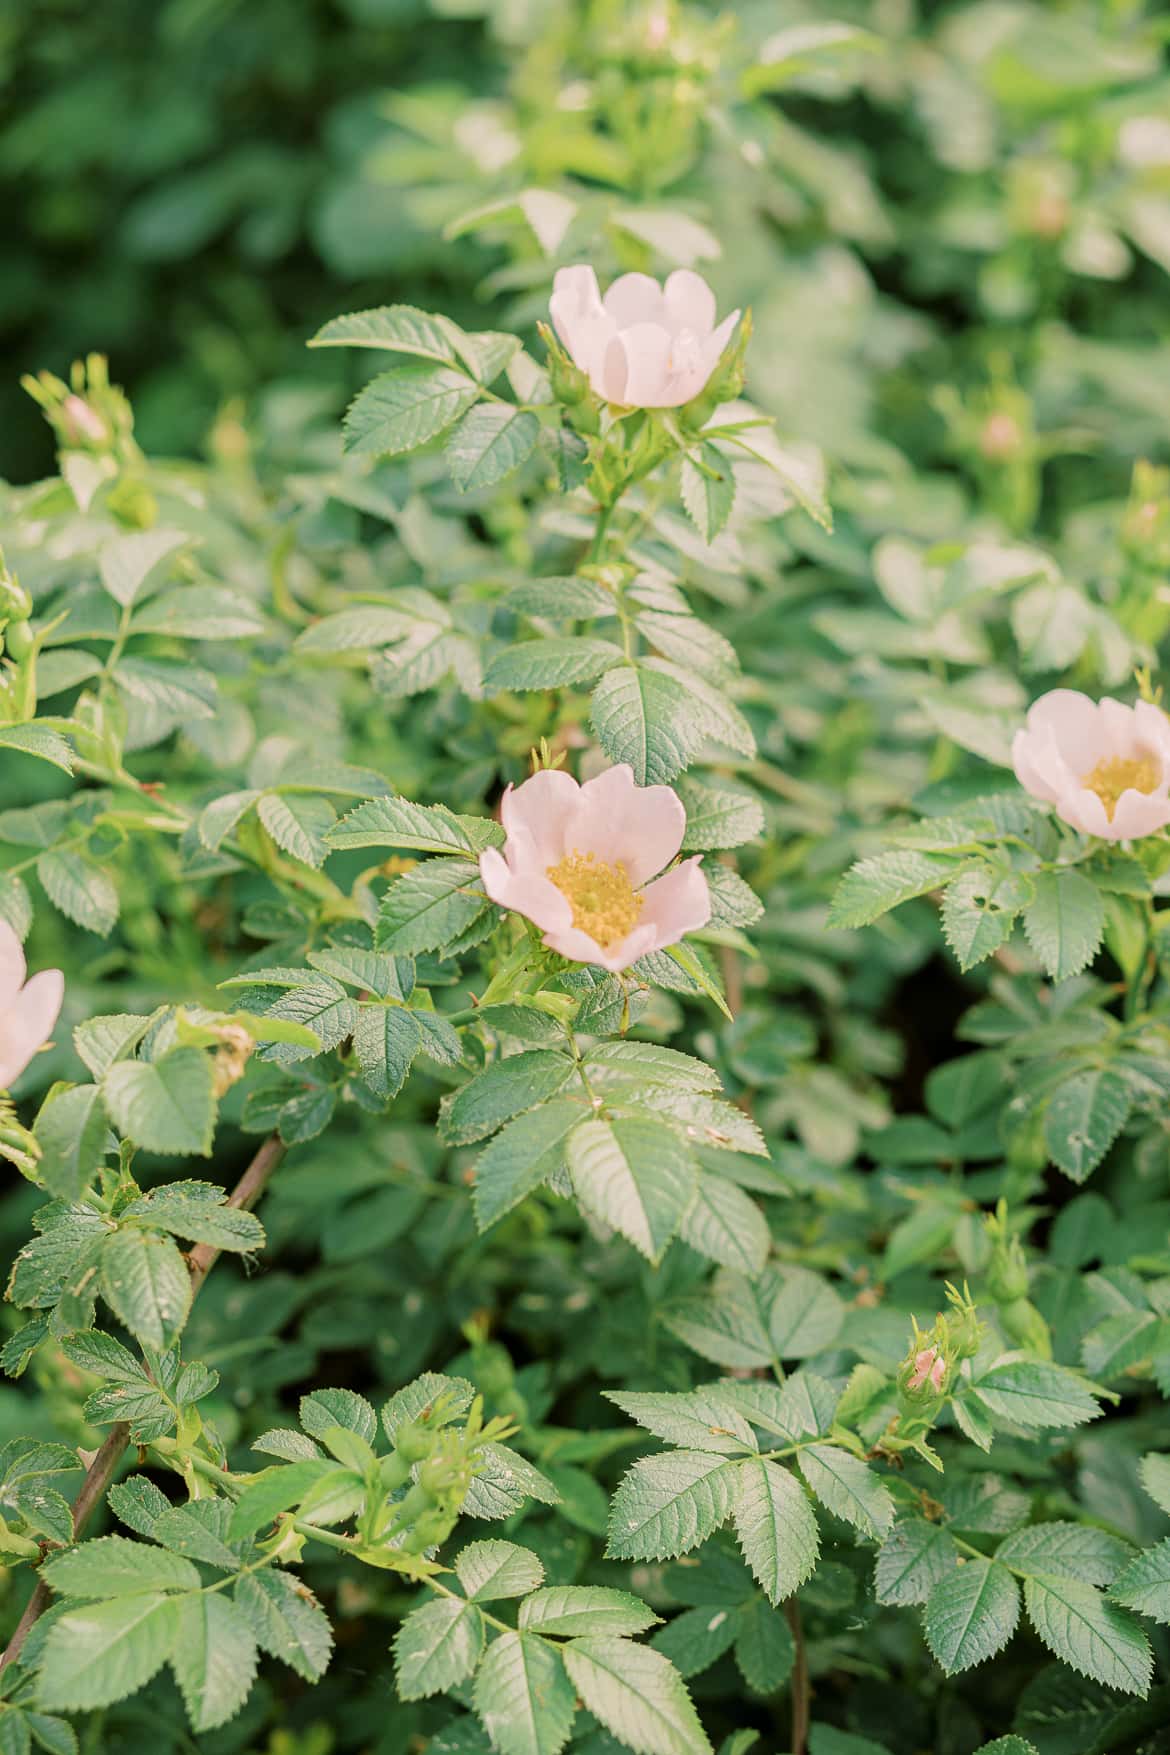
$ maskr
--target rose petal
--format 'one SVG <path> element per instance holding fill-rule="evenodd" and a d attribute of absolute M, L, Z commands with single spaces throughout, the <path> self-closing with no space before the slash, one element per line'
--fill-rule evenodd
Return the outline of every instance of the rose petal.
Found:
<path fill-rule="evenodd" d="M 1012 763 L 1018 781 L 1031 795 L 1049 804 L 1056 804 L 1058 797 L 1076 781 L 1060 760 L 1050 736 L 1045 740 L 1044 735 L 1021 728 L 1014 736 L 1012 746 Z"/>
<path fill-rule="evenodd" d="M 1146 794 L 1131 788 L 1123 791 L 1119 797 L 1109 829 L 1109 839 L 1136 839 L 1156 832 L 1170 822 L 1170 804 L 1165 786 L 1154 793 Z"/>
<path fill-rule="evenodd" d="M 606 312 L 620 329 L 646 322 L 661 325 L 665 323 L 665 303 L 662 290 L 657 281 L 645 274 L 631 272 L 621 276 L 610 285 L 602 302 Z"/>
<path fill-rule="evenodd" d="M 705 279 L 693 270 L 682 268 L 671 273 L 664 285 L 664 301 L 666 322 L 673 334 L 685 329 L 693 330 L 699 337 L 706 338 L 714 328 L 717 308 L 714 294 Z"/>
<path fill-rule="evenodd" d="M 1107 816 L 1104 804 L 1098 795 L 1084 788 L 1071 787 L 1062 793 L 1056 804 L 1057 814 L 1068 824 L 1084 833 L 1107 839 L 1120 839 Z"/>
<path fill-rule="evenodd" d="M 634 888 L 639 888 L 672 860 L 681 846 L 686 824 L 686 812 L 674 789 L 664 785 L 637 787 L 631 766 L 623 763 L 611 767 L 582 786 L 578 808 L 567 836 L 566 850 L 590 853 L 609 865 L 622 864 Z"/>
<path fill-rule="evenodd" d="M 518 874 L 512 871 L 497 849 L 487 849 L 480 855 L 480 872 L 488 898 L 510 911 L 522 914 L 542 930 L 561 929 L 571 925 L 572 911 L 568 899 L 545 877 L 534 874 Z"/>
<path fill-rule="evenodd" d="M 597 277 L 592 266 L 580 264 L 561 268 L 555 273 L 550 309 L 555 305 L 568 319 L 600 316 L 603 308 Z"/>
<path fill-rule="evenodd" d="M 1029 732 L 1050 733 L 1070 770 L 1080 776 L 1092 771 L 1100 759 L 1110 753 L 1104 727 L 1098 714 L 1096 703 L 1082 693 L 1066 689 L 1056 689 L 1039 698 L 1028 710 L 1026 724 Z"/>
<path fill-rule="evenodd" d="M 504 855 L 510 868 L 516 875 L 535 874 L 543 877 L 548 866 L 557 863 L 565 851 L 565 834 L 578 806 L 580 789 L 574 778 L 561 770 L 542 770 L 517 787 L 508 786 L 501 803 L 501 820 L 507 836 Z"/>
<path fill-rule="evenodd" d="M 655 323 L 640 323 L 623 328 L 620 339 L 624 350 L 627 369 L 625 387 L 620 399 L 629 406 L 649 408 L 675 406 L 670 361 L 672 338 L 668 330 Z"/>
<path fill-rule="evenodd" d="M 0 1012 L 4 1011 L 16 997 L 24 983 L 26 972 L 26 962 L 20 940 L 9 922 L 0 920 Z"/>
<path fill-rule="evenodd" d="M 586 963 L 616 972 L 628 967 L 653 946 L 654 936 L 652 928 L 640 925 L 623 939 L 607 948 L 602 947 L 590 936 L 576 927 L 546 933 L 544 944 L 570 960 Z"/>
<path fill-rule="evenodd" d="M 686 933 L 706 925 L 711 915 L 711 899 L 707 880 L 701 868 L 701 855 L 696 855 L 684 861 L 642 890 L 643 909 L 639 924 L 653 926 L 655 930 L 654 948 L 660 949 L 680 941 Z"/>
<path fill-rule="evenodd" d="M 713 370 L 729 341 L 739 320 L 741 313 L 738 307 L 717 326 L 703 342 L 703 356 L 708 378 Z"/>
<path fill-rule="evenodd" d="M 45 970 L 31 978 L 0 1018 L 0 1089 L 10 1086 L 49 1039 L 60 1012 L 64 994 L 64 977 L 60 970 Z"/>
<path fill-rule="evenodd" d="M 609 341 L 599 366 L 591 375 L 592 386 L 596 393 L 609 402 L 623 405 L 627 401 L 626 388 L 629 372 L 629 362 L 623 338 L 620 334 Z"/>

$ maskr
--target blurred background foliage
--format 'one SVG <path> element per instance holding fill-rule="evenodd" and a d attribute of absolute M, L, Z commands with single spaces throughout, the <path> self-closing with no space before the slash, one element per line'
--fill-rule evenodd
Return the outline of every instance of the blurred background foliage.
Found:
<path fill-rule="evenodd" d="M 1045 451 L 1129 451 L 1160 417 L 1170 372 L 1147 356 L 1163 334 L 1170 249 L 1170 95 L 1162 46 L 1170 21 L 1128 0 L 1094 4 L 864 0 L 830 7 L 747 1 L 720 14 L 611 0 L 257 0 L 6 0 L 0 8 L 0 189 L 6 220 L 0 295 L 0 474 L 26 481 L 50 466 L 49 436 L 16 387 L 17 375 L 102 349 L 131 393 L 147 450 L 192 453 L 224 403 L 291 377 L 329 389 L 345 367 L 333 357 L 305 357 L 302 342 L 335 309 L 405 299 L 471 321 L 485 297 L 511 292 L 521 316 L 535 312 L 549 275 L 536 237 L 529 271 L 482 230 L 451 236 L 452 223 L 479 205 L 527 190 L 635 204 L 653 217 L 638 232 L 610 231 L 615 255 L 626 265 L 693 259 L 758 316 L 755 392 L 848 466 L 870 462 L 886 436 L 928 460 L 954 443 L 964 410 L 933 407 L 924 387 L 953 378 L 1005 407 L 1019 379 L 1034 398 Z M 830 16 L 865 26 L 869 48 L 760 56 L 780 36 L 800 43 Z M 1111 399 L 1084 431 L 1062 432 L 1069 401 L 1108 376 Z M 534 223 L 553 257 L 562 257 L 562 214 L 545 204 Z M 663 248 L 661 200 L 695 218 Z M 1027 523 L 1029 487 L 1016 482 L 1017 521 Z"/>

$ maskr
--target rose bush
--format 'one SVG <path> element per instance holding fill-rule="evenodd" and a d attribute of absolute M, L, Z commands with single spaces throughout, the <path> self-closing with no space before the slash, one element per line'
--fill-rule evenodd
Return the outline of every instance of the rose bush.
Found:
<path fill-rule="evenodd" d="M 1170 1303 L 1167 716 L 1161 695 L 1170 491 L 1161 456 L 1162 36 L 1156 17 L 965 4 L 930 19 L 713 20 L 697 9 L 492 16 L 452 87 L 411 89 L 353 133 L 361 214 L 387 175 L 436 233 L 409 295 L 364 298 L 314 332 L 302 372 L 218 414 L 202 462 L 154 456 L 102 355 L 25 380 L 58 451 L 54 474 L 0 489 L 0 1151 L 10 1168 L 0 1476 L 2 1750 L 459 1751 L 471 1755 L 743 1755 L 757 1742 L 798 1755 L 1154 1755 L 1170 1703 Z M 480 74 L 506 42 L 491 100 Z"/>

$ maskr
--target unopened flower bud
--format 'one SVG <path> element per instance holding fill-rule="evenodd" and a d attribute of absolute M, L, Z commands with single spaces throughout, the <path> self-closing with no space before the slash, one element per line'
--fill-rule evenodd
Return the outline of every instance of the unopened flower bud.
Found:
<path fill-rule="evenodd" d="M 1024 434 L 1016 417 L 1004 410 L 997 410 L 988 416 L 979 435 L 979 449 L 983 456 L 990 462 L 1006 462 L 1018 456 L 1023 446 Z"/>
<path fill-rule="evenodd" d="M 108 441 L 109 433 L 105 423 L 83 398 L 75 393 L 70 393 L 61 404 L 60 418 L 62 434 L 70 444 L 83 443 L 101 445 Z"/>

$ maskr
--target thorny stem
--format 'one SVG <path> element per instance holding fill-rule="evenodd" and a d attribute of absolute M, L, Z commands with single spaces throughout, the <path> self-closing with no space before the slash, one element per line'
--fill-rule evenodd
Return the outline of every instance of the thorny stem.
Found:
<path fill-rule="evenodd" d="M 130 1438 L 129 1423 L 119 1422 L 113 1426 L 89 1467 L 72 1509 L 74 1539 L 80 1536 L 94 1510 L 104 1497 Z M 285 1146 L 277 1135 L 272 1135 L 262 1145 L 227 1200 L 228 1207 L 249 1210 L 254 1205 L 284 1154 Z M 34 1592 L 0 1660 L 0 1670 L 17 1659 L 31 1628 L 50 1605 L 51 1595 L 43 1580 L 38 1580 Z M 188 1257 L 192 1278 L 192 1298 L 197 1295 L 220 1251 L 208 1245 L 198 1245 Z"/>

